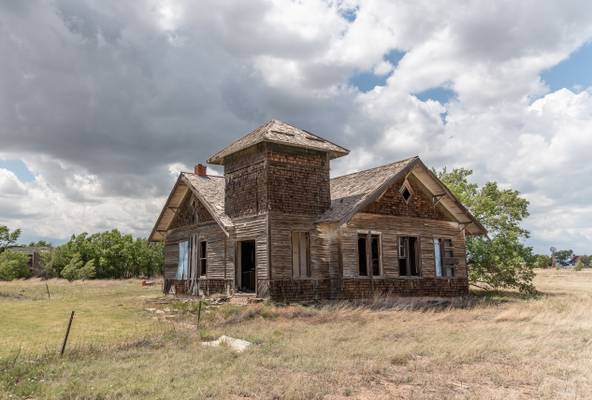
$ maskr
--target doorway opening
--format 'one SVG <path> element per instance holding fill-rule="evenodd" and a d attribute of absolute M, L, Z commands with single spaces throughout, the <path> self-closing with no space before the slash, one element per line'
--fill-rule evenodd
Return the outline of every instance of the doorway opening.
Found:
<path fill-rule="evenodd" d="M 256 291 L 256 260 L 255 253 L 256 247 L 255 240 L 250 240 L 248 241 L 243 241 L 239 242 L 238 250 L 239 254 L 238 261 L 239 259 L 239 267 L 237 273 L 237 286 L 239 291 L 253 293 Z"/>

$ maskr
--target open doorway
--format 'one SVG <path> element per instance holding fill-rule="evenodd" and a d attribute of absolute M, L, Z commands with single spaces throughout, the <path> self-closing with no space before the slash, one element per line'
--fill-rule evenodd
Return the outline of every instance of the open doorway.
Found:
<path fill-rule="evenodd" d="M 256 292 L 256 263 L 255 252 L 256 248 L 254 240 L 248 240 L 239 242 L 238 251 L 238 259 L 239 261 L 237 271 L 237 287 L 240 292 Z"/>

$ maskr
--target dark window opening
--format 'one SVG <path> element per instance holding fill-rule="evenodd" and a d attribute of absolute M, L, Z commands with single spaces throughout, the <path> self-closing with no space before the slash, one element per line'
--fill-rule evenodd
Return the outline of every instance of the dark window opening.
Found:
<path fill-rule="evenodd" d="M 399 237 L 399 272 L 400 276 L 419 276 L 419 255 L 416 237 Z"/>
<path fill-rule="evenodd" d="M 401 194 L 405 201 L 405 202 L 409 202 L 412 196 L 412 193 L 407 185 L 406 184 L 402 187 L 401 192 Z"/>
<path fill-rule="evenodd" d="M 381 276 L 380 259 L 380 239 L 379 235 L 371 235 L 371 256 L 372 270 L 373 276 Z"/>
<path fill-rule="evenodd" d="M 199 251 L 200 271 L 200 275 L 202 276 L 206 276 L 207 274 L 207 242 L 205 241 L 200 241 L 199 244 Z"/>
<path fill-rule="evenodd" d="M 246 292 L 255 292 L 256 276 L 255 277 L 256 269 L 256 262 L 255 258 L 256 246 L 254 239 L 249 241 L 244 241 L 240 242 L 240 261 L 239 290 Z"/>
<path fill-rule="evenodd" d="M 381 252 L 380 235 L 376 234 L 367 235 L 365 234 L 358 234 L 358 248 L 359 270 L 359 276 L 368 276 L 369 272 L 368 267 L 370 267 L 373 276 L 381 276 Z"/>
<path fill-rule="evenodd" d="M 367 265 L 366 242 L 366 235 L 359 235 L 358 238 L 358 246 L 359 268 L 359 275 L 362 276 L 367 276 L 368 274 L 367 269 Z"/>

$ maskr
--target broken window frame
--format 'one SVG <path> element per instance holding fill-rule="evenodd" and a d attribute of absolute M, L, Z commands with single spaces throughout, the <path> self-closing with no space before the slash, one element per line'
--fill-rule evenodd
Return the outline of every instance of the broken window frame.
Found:
<path fill-rule="evenodd" d="M 310 232 L 306 231 L 292 231 L 290 240 L 291 244 L 291 253 L 292 275 L 293 279 L 305 279 L 310 278 L 312 274 L 311 267 L 310 242 Z"/>
<path fill-rule="evenodd" d="M 452 239 L 448 238 L 434 238 L 435 272 L 436 277 L 441 278 L 454 278 L 455 276 L 456 265 L 450 262 L 450 259 L 454 258 L 454 248 L 453 244 Z M 440 271 L 438 271 L 438 255 L 440 260 Z M 436 249 L 436 243 L 438 243 L 438 249 Z"/>
<path fill-rule="evenodd" d="M 207 241 L 205 240 L 199 240 L 198 244 L 199 262 L 199 275 L 202 276 L 207 276 Z"/>
<path fill-rule="evenodd" d="M 379 232 L 358 232 L 357 241 L 358 269 L 358 277 L 372 277 L 374 278 L 383 276 L 382 249 L 382 234 Z M 359 244 L 363 244 L 361 248 Z M 377 247 L 373 247 L 375 243 Z"/>
<path fill-rule="evenodd" d="M 421 261 L 420 240 L 420 236 L 406 235 L 402 235 L 397 238 L 398 253 L 397 256 L 399 277 L 408 278 L 417 278 L 421 277 Z M 411 240 L 412 238 L 415 244 L 413 254 L 415 262 L 415 273 L 413 273 L 411 266 Z M 405 273 L 401 274 L 402 262 L 405 262 Z"/>
<path fill-rule="evenodd" d="M 448 238 L 442 239 L 442 241 L 443 277 L 450 278 L 454 278 L 455 276 L 456 265 L 450 261 L 450 259 L 454 259 L 454 248 L 453 244 L 452 239 Z M 448 259 L 449 261 L 445 261 Z"/>

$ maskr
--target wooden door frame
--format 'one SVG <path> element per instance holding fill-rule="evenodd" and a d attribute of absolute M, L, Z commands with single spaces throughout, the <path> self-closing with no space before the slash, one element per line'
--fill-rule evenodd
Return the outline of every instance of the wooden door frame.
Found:
<path fill-rule="evenodd" d="M 255 282 L 255 286 L 254 291 L 256 295 L 258 290 L 257 255 L 257 242 L 255 238 L 247 238 L 245 239 L 237 240 L 235 246 L 235 291 L 241 291 L 242 275 L 242 251 L 241 247 L 243 242 L 253 242 L 254 246 L 254 264 Z"/>

